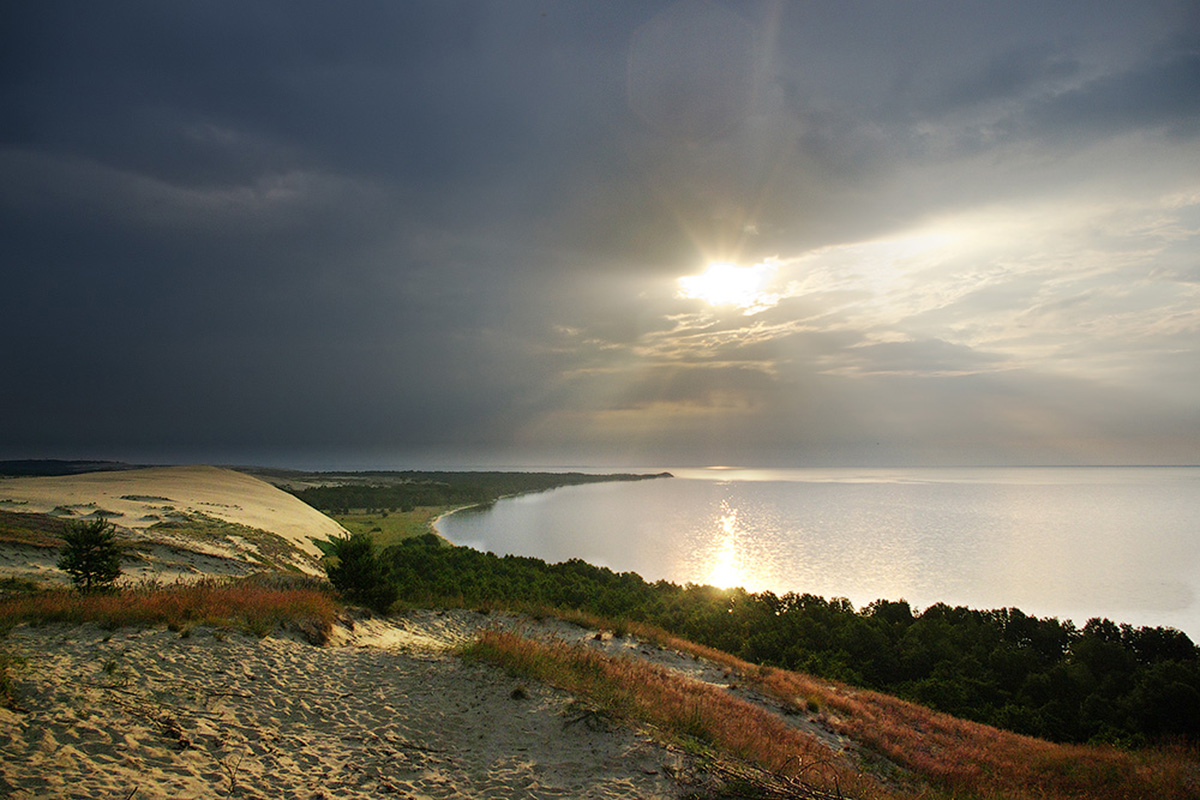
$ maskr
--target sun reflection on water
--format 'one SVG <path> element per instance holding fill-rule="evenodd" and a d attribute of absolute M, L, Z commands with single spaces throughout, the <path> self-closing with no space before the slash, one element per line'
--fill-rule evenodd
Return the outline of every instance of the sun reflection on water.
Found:
<path fill-rule="evenodd" d="M 747 577 L 743 568 L 743 559 L 739 548 L 740 530 L 738 524 L 738 511 L 726 501 L 721 501 L 720 516 L 717 521 L 719 532 L 715 546 L 709 559 L 710 566 L 705 583 L 722 588 L 729 588 L 745 585 Z"/>

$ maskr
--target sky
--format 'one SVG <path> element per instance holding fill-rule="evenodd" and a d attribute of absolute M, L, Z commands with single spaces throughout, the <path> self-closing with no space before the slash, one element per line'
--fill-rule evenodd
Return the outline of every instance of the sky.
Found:
<path fill-rule="evenodd" d="M 1064 1 L 592 2 L 63 2 L 42 0 L 0 8 L 0 458 L 108 458 L 153 463 L 235 463 L 319 468 L 441 466 L 1200 464 L 1200 6 L 1192 1 Z"/>

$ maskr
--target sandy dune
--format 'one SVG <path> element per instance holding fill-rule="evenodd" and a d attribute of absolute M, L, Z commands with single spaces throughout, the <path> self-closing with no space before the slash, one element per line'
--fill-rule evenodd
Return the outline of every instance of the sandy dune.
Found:
<path fill-rule="evenodd" d="M 104 631 L 93 626 L 16 627 L 4 644 L 27 658 L 14 687 L 20 711 L 0 710 L 0 795 L 15 797 L 192 797 L 305 798 L 361 798 L 388 795 L 419 798 L 675 798 L 695 789 L 699 777 L 686 757 L 641 733 L 583 712 L 570 696 L 544 686 L 521 684 L 493 666 L 463 662 L 448 650 L 494 620 L 467 612 L 418 612 L 393 622 L 358 623 L 354 630 L 336 629 L 333 643 L 322 648 L 284 637 L 262 639 L 202 628 L 185 636 L 162 629 Z"/>
<path fill-rule="evenodd" d="M 612 654 L 643 658 L 704 683 L 720 686 L 782 715 L 785 709 L 738 686 L 720 666 L 628 637 L 615 638 L 549 618 L 536 620 L 513 614 L 430 610 L 335 626 L 326 646 L 313 646 L 298 635 L 279 634 L 264 639 L 208 628 L 176 633 L 162 628 L 106 630 L 90 625 L 17 626 L 0 641 L 0 648 L 20 659 L 14 669 L 16 710 L 0 708 L 0 796 L 19 798 L 217 798 L 361 798 L 387 796 L 422 798 L 679 798 L 711 790 L 713 777 L 682 752 L 643 732 L 611 722 L 559 690 L 518 681 L 491 665 L 464 662 L 453 651 L 489 626 L 582 643 Z M 284 492 L 249 476 L 208 466 L 0 481 L 0 508 L 85 517 L 99 510 L 121 513 L 114 521 L 135 534 L 148 532 L 155 516 L 196 512 L 273 532 L 309 552 L 311 536 L 341 535 L 340 526 Z M 182 547 L 174 558 L 200 574 L 232 574 L 257 566 L 237 553 L 210 555 Z M 836 754 L 850 745 L 816 719 L 792 714 L 786 720 L 816 737 Z"/>
<path fill-rule="evenodd" d="M 32 477 L 0 479 L 0 509 L 17 512 L 42 512 L 68 519 L 87 519 L 102 514 L 135 540 L 154 540 L 144 548 L 140 564 L 126 570 L 131 577 L 154 577 L 164 580 L 206 574 L 242 574 L 262 567 L 255 559 L 268 543 L 237 536 L 204 540 L 175 536 L 158 528 L 151 534 L 151 525 L 200 515 L 253 528 L 281 538 L 281 544 L 295 552 L 282 555 L 289 564 L 308 572 L 317 572 L 316 559 L 321 555 L 312 540 L 347 534 L 335 521 L 265 481 L 236 471 L 207 466 L 185 466 L 91 473 L 59 477 Z M 54 579 L 53 559 L 45 554 L 8 547 L 0 560 L 0 567 L 11 574 L 21 572 L 19 561 L 25 563 L 24 573 Z"/>

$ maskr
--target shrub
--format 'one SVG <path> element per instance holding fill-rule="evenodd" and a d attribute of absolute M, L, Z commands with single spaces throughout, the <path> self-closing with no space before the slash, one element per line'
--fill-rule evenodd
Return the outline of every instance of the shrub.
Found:
<path fill-rule="evenodd" d="M 353 602 L 360 603 L 380 613 L 385 613 L 397 599 L 399 594 L 386 563 L 381 560 L 369 535 L 362 533 L 355 533 L 345 537 L 333 538 L 322 548 L 326 554 L 325 568 L 330 581 L 342 595 Z"/>
<path fill-rule="evenodd" d="M 121 573 L 121 549 L 115 539 L 115 527 L 104 518 L 88 521 L 70 521 L 66 523 L 63 534 L 64 544 L 57 566 L 69 574 L 77 589 L 86 593 L 110 590 Z"/>

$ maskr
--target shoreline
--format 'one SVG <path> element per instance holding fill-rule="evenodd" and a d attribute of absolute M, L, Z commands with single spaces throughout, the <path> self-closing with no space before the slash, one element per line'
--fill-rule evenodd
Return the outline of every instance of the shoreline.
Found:
<path fill-rule="evenodd" d="M 455 544 L 437 528 L 438 523 L 444 518 L 463 511 L 474 510 L 486 511 L 492 508 L 500 501 L 538 494 L 544 494 L 565 489 L 609 483 L 631 483 L 677 477 L 671 472 L 666 470 L 656 473 L 595 473 L 610 480 L 581 483 L 567 483 L 557 486 L 505 494 L 488 501 L 459 506 L 440 513 L 429 522 L 431 532 L 450 544 Z M 562 474 L 577 474 L 577 472 L 568 472 Z"/>
<path fill-rule="evenodd" d="M 578 558 L 653 580 L 744 588 L 750 592 L 807 593 L 826 598 L 846 597 L 859 609 L 878 599 L 909 602 L 915 610 L 944 605 L 980 610 L 1016 608 L 1031 616 L 1069 621 L 1079 629 L 1094 617 L 1143 628 L 1173 628 L 1200 642 L 1200 582 L 1184 568 L 1191 535 L 1182 521 L 1200 515 L 1200 468 L 1167 465 L 1151 467 L 976 467 L 964 476 L 946 468 L 874 469 L 841 468 L 836 480 L 827 480 L 829 470 L 805 470 L 819 479 L 771 481 L 734 477 L 723 490 L 717 475 L 696 476 L 679 469 L 679 478 L 650 497 L 625 484 L 611 484 L 611 493 L 593 502 L 584 494 L 505 508 L 470 523 L 474 538 L 499 552 L 515 552 L 552 562 Z M 552 524 L 557 536 L 543 541 L 521 533 Z M 1143 539 L 1144 547 L 1130 548 L 1131 537 Z M 906 470 L 910 480 L 892 480 Z M 1143 528 L 1154 533 L 1132 537 Z M 1149 495 L 1162 501 L 1150 506 Z"/>
<path fill-rule="evenodd" d="M 429 527 L 430 531 L 444 541 L 454 546 L 462 546 L 453 542 L 443 534 L 438 525 L 442 519 L 450 516 L 461 511 L 476 508 L 485 508 L 494 504 L 495 500 L 488 504 L 476 504 L 461 506 L 442 512 L 429 521 Z"/>

